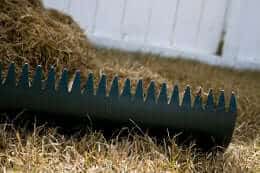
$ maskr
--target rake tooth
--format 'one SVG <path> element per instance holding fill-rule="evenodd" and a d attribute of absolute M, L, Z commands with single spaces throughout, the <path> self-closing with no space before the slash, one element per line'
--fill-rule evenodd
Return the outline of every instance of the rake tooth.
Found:
<path fill-rule="evenodd" d="M 134 100 L 137 102 L 143 102 L 144 101 L 143 92 L 143 80 L 139 80 L 137 84 L 135 93 Z"/>
<path fill-rule="evenodd" d="M 185 90 L 185 91 L 181 107 L 183 111 L 187 111 L 191 110 L 191 97 L 190 88 L 188 85 Z"/>
<path fill-rule="evenodd" d="M 234 92 L 233 91 L 230 99 L 229 112 L 234 113 L 238 112 L 237 111 L 237 109 L 236 98 Z"/>
<path fill-rule="evenodd" d="M 163 83 L 161 89 L 158 99 L 158 103 L 161 104 L 167 104 L 168 103 L 167 92 L 167 87 L 166 83 Z"/>
<path fill-rule="evenodd" d="M 94 80 L 93 73 L 89 73 L 85 88 L 83 92 L 83 94 L 89 96 L 93 96 L 94 94 Z"/>
<path fill-rule="evenodd" d="M 81 84 L 80 73 L 79 69 L 78 71 L 76 71 L 74 79 L 72 86 L 71 93 L 74 94 L 79 95 L 81 92 L 81 87 L 80 89 Z"/>
<path fill-rule="evenodd" d="M 179 98 L 179 90 L 177 85 L 175 85 L 173 90 L 170 102 L 170 106 L 171 104 L 174 110 L 179 110 L 179 104 L 180 106 L 179 101 L 180 103 Z"/>
<path fill-rule="evenodd" d="M 36 68 L 36 69 L 33 79 L 32 84 L 32 88 L 35 90 L 41 90 L 42 86 L 42 66 L 40 65 L 39 64 Z"/>
<path fill-rule="evenodd" d="M 12 62 L 9 66 L 7 75 L 4 85 L 10 87 L 15 87 L 16 85 L 16 81 L 15 68 L 15 64 L 13 63 Z"/>
<path fill-rule="evenodd" d="M 210 89 L 208 95 L 207 101 L 205 106 L 205 110 L 210 111 L 214 111 L 214 106 L 215 108 L 214 102 L 213 91 L 214 90 Z"/>
<path fill-rule="evenodd" d="M 2 85 L 2 64 L 0 64 L 0 85 Z"/>
<path fill-rule="evenodd" d="M 17 87 L 25 89 L 29 88 L 29 75 L 28 77 L 29 73 L 28 75 L 29 71 L 29 66 L 26 62 L 26 64 L 24 64 L 22 68 L 22 72 L 20 78 L 18 82 L 18 86 Z"/>
<path fill-rule="evenodd" d="M 120 97 L 121 98 L 127 99 L 129 102 L 131 99 L 131 84 L 130 79 L 126 79 L 125 82 L 123 90 Z"/>
<path fill-rule="evenodd" d="M 97 95 L 98 96 L 105 97 L 106 95 L 106 75 L 102 74 L 98 87 L 96 96 Z"/>
<path fill-rule="evenodd" d="M 118 76 L 115 76 L 112 83 L 109 95 L 110 97 L 110 98 L 114 99 L 118 99 L 119 95 L 119 87 L 118 80 Z"/>
<path fill-rule="evenodd" d="M 195 111 L 202 111 L 203 110 L 202 101 L 201 92 L 202 92 L 201 88 L 200 88 L 195 98 L 194 102 L 194 106 L 193 107 Z"/>
<path fill-rule="evenodd" d="M 58 93 L 62 94 L 66 94 L 68 91 L 68 70 L 65 68 L 62 73 L 61 76 L 58 87 Z"/>
<path fill-rule="evenodd" d="M 217 107 L 217 111 L 222 112 L 226 111 L 225 110 L 225 101 L 224 90 L 222 90 L 221 89 L 220 94 Z"/>
<path fill-rule="evenodd" d="M 156 103 L 155 88 L 155 82 L 153 81 L 151 81 L 147 91 L 147 96 L 145 102 L 146 103 L 150 103 L 148 104 L 155 103 Z"/>
<path fill-rule="evenodd" d="M 48 73 L 48 77 L 46 83 L 46 88 L 45 88 L 47 92 L 54 92 L 55 90 L 55 71 L 53 66 L 52 65 Z"/>

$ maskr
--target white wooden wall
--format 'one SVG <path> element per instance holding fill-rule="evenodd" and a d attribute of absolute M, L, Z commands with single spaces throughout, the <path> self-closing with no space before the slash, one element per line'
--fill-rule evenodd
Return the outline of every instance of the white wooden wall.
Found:
<path fill-rule="evenodd" d="M 168 56 L 182 56 L 186 58 L 199 60 L 210 64 L 226 66 L 231 66 L 237 68 L 256 68 L 260 69 L 260 22 L 258 22 L 260 0 L 174 0 L 72 0 L 44 0 L 44 4 L 48 7 L 60 10 L 73 16 L 76 21 L 85 29 L 88 36 L 96 45 L 119 48 L 132 51 L 141 51 L 157 53 Z M 215 56 L 221 39 L 224 39 L 224 44 L 222 56 Z"/>
<path fill-rule="evenodd" d="M 256 68 L 260 69 L 259 65 L 260 61 L 260 19 L 259 21 L 260 11 L 259 9 L 260 5 L 260 0 L 232 0 L 230 8 L 229 20 L 227 23 L 227 34 L 225 38 L 225 43 L 223 55 L 225 57 L 235 57 L 235 59 L 242 67 L 245 64 L 249 66 L 256 66 Z"/>

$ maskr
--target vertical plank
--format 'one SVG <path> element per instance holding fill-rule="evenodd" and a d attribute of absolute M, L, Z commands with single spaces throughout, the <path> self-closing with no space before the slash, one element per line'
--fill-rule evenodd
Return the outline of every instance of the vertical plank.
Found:
<path fill-rule="evenodd" d="M 215 53 L 217 49 L 221 39 L 221 35 L 224 29 L 224 19 L 227 7 L 227 0 L 219 0 L 215 1 L 209 0 L 205 0 L 204 3 L 204 9 L 200 24 L 200 29 L 197 38 L 197 43 L 196 48 L 206 53 L 213 54 Z"/>
<path fill-rule="evenodd" d="M 240 36 L 240 25 L 242 4 L 241 4 L 243 0 L 231 0 L 231 2 L 229 8 L 226 30 L 226 34 L 225 39 L 223 51 L 223 57 L 228 58 L 232 58 L 237 57 L 239 48 Z"/>
<path fill-rule="evenodd" d="M 125 12 L 122 29 L 124 39 L 126 40 L 130 40 L 138 42 L 144 42 L 144 40 L 147 30 L 147 28 L 149 24 L 150 1 L 151 0 L 127 0 Z"/>
<path fill-rule="evenodd" d="M 42 1 L 44 6 L 47 8 L 51 8 L 61 11 L 65 11 L 66 6 L 65 4 L 65 0 L 53 1 L 55 0 L 44 0 Z"/>
<path fill-rule="evenodd" d="M 84 29 L 88 32 L 94 32 L 94 28 L 96 16 L 98 0 L 81 0 L 81 8 L 80 6 L 81 11 L 80 16 L 81 14 L 81 20 L 80 20 L 82 24 L 81 24 Z"/>
<path fill-rule="evenodd" d="M 81 23 L 81 9 L 82 11 L 81 6 L 81 4 L 82 0 L 70 0 L 69 3 L 69 8 L 68 13 L 72 16 L 75 21 L 79 23 L 80 21 Z"/>
<path fill-rule="evenodd" d="M 252 0 L 250 1 L 244 1 L 243 10 L 241 21 L 242 25 L 241 26 L 241 31 L 243 31 L 239 34 L 241 35 L 240 44 L 238 55 L 238 59 L 242 61 L 253 62 L 258 61 L 256 62 L 260 62 L 260 22 L 257 21 L 255 17 L 260 15 L 259 7 L 260 5 L 260 1 L 258 0 Z"/>
<path fill-rule="evenodd" d="M 177 4 L 179 0 L 166 0 L 162 1 L 158 0 L 153 0 L 151 5 L 152 11 L 147 37 L 146 41 L 149 43 L 157 45 L 164 45 L 168 46 L 170 45 L 173 28 L 174 23 L 176 15 L 177 8 Z"/>
<path fill-rule="evenodd" d="M 64 2 L 64 8 L 63 12 L 67 14 L 69 14 L 69 10 L 71 2 L 71 0 L 63 0 Z"/>
<path fill-rule="evenodd" d="M 96 13 L 96 8 L 98 0 L 92 1 L 94 0 L 65 0 L 68 1 L 67 9 L 67 13 L 71 15 L 75 21 L 79 23 L 81 28 L 87 31 L 88 32 L 93 32 L 94 28 L 95 17 Z"/>
<path fill-rule="evenodd" d="M 97 11 L 96 21 L 95 25 L 96 31 L 95 29 L 95 34 L 104 36 L 109 37 L 113 39 L 117 39 L 117 40 L 121 38 L 121 24 L 123 16 L 123 12 L 125 4 L 125 0 L 99 0 L 99 5 Z"/>
<path fill-rule="evenodd" d="M 197 33 L 198 33 L 201 11 L 203 7 L 203 0 L 197 0 L 197 1 L 193 3 L 189 0 L 180 0 L 178 9 L 176 25 L 174 31 L 173 37 L 173 42 L 174 46 L 184 49 L 194 49 L 194 48 L 196 44 Z"/>

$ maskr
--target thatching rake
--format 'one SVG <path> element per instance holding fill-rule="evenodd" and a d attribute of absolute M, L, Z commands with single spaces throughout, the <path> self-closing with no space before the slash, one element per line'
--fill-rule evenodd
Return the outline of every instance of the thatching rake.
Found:
<path fill-rule="evenodd" d="M 116 124 L 120 126 L 128 126 L 133 123 L 141 128 L 157 132 L 166 130 L 171 133 L 176 133 L 181 132 L 184 134 L 192 136 L 204 146 L 210 147 L 218 145 L 226 148 L 230 142 L 235 125 L 237 109 L 235 96 L 232 92 L 228 109 L 226 111 L 224 91 L 221 90 L 217 106 L 215 105 L 212 90 L 209 91 L 207 100 L 205 105 L 203 105 L 201 95 L 197 94 L 192 105 L 190 86 L 185 89 L 181 105 L 180 102 L 178 86 L 175 85 L 170 99 L 168 99 L 167 84 L 163 83 L 158 97 L 156 97 L 155 90 L 155 84 L 152 80 L 146 93 L 144 93 L 142 80 L 138 80 L 134 95 L 131 92 L 131 81 L 127 78 L 122 91 L 120 94 L 119 84 L 119 80 L 117 76 L 114 77 L 109 93 L 107 93 L 107 86 L 106 75 L 102 75 L 96 90 L 94 88 L 94 77 L 92 73 L 89 74 L 84 89 L 81 89 L 81 80 L 80 73 L 76 71 L 71 90 L 68 89 L 68 71 L 64 68 L 57 86 L 56 84 L 55 71 L 53 67 L 50 68 L 47 79 L 43 81 L 43 71 L 40 65 L 36 67 L 35 73 L 31 83 L 29 80 L 28 64 L 24 65 L 18 82 L 16 82 L 15 64 L 11 63 L 8 69 L 7 76 L 3 79 L 0 68 L 0 112 L 23 110 L 54 115 L 59 115 L 61 118 L 66 115 L 73 119 L 79 118 L 79 119 L 88 117 L 95 123 L 100 123 L 102 125 Z M 70 120 L 66 120 L 70 123 Z"/>

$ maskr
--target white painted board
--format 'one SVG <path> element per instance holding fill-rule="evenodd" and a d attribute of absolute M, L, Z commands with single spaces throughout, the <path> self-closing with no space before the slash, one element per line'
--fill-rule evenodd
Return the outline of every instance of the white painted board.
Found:
<path fill-rule="evenodd" d="M 97 13 L 95 24 L 95 34 L 104 36 L 109 37 L 112 39 L 121 39 L 121 28 L 122 24 L 123 16 L 125 5 L 125 0 L 99 0 L 98 4 Z"/>
<path fill-rule="evenodd" d="M 175 47 L 180 47 L 188 49 L 194 49 L 196 44 L 197 37 L 199 29 L 200 20 L 203 7 L 203 0 L 196 0 L 196 3 L 191 3 L 191 1 L 189 0 L 180 0 L 178 9 L 176 25 L 174 30 L 173 39 L 173 43 Z"/>
<path fill-rule="evenodd" d="M 227 20 L 227 25 L 225 29 L 226 31 L 225 40 L 223 50 L 223 56 L 226 58 L 237 58 L 239 49 L 241 28 L 241 12 L 243 7 L 242 4 L 243 0 L 231 0 L 230 6 L 229 8 L 229 12 Z"/>
<path fill-rule="evenodd" d="M 122 29 L 123 39 L 126 41 L 131 41 L 144 42 L 145 36 L 147 32 L 149 24 L 149 18 L 151 10 L 150 5 L 150 0 L 127 0 L 126 3 L 125 13 L 124 16 Z"/>
<path fill-rule="evenodd" d="M 243 23 L 243 25 L 241 25 L 240 42 L 239 50 L 238 54 L 238 58 L 241 60 L 253 62 L 256 61 L 260 62 L 260 24 L 259 20 L 260 12 L 259 8 L 260 6 L 260 1 L 258 0 L 252 0 L 248 1 L 244 1 L 243 10 L 242 17 L 241 15 L 241 20 Z"/>
<path fill-rule="evenodd" d="M 78 6 L 74 6 L 74 8 L 72 8 L 72 14 L 73 16 L 75 11 L 78 16 L 77 17 L 81 27 L 87 31 L 88 32 L 93 32 L 94 28 L 95 21 L 96 17 L 97 6 L 98 0 L 80 0 L 80 4 L 79 2 Z M 70 0 L 71 5 L 75 0 Z M 79 8 L 80 10 L 76 9 Z"/>
<path fill-rule="evenodd" d="M 166 0 L 162 1 L 158 0 L 152 0 L 151 3 L 152 12 L 150 20 L 148 32 L 146 40 L 148 42 L 155 45 L 161 45 L 170 46 L 173 35 L 173 30 L 176 19 L 176 17 L 177 5 L 179 0 Z"/>
<path fill-rule="evenodd" d="M 52 8 L 60 11 L 66 11 L 68 1 L 66 0 L 61 0 L 57 1 L 53 0 L 44 0 L 43 3 L 44 6 L 48 8 Z"/>
<path fill-rule="evenodd" d="M 206 53 L 214 54 L 217 50 L 219 44 L 221 40 L 221 36 L 224 31 L 224 23 L 225 19 L 224 19 L 227 7 L 227 1 L 229 0 L 205 0 L 204 3 L 201 20 L 199 28 L 200 28 L 198 34 L 197 39 L 196 48 L 205 52 Z"/>

